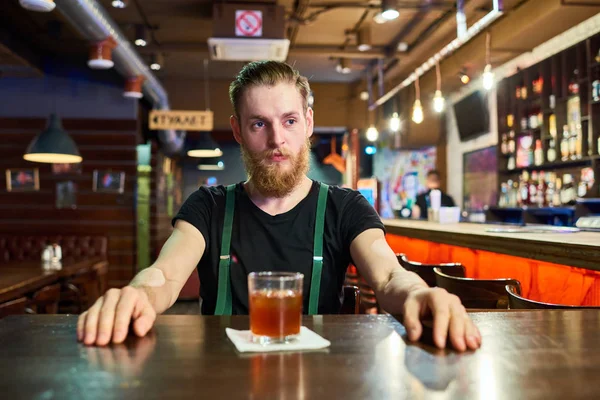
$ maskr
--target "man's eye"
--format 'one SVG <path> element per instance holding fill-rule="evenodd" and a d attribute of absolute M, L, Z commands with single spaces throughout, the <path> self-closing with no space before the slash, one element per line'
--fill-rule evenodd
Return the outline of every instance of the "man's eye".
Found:
<path fill-rule="evenodd" d="M 288 119 L 287 121 L 288 125 L 292 125 L 296 123 L 296 120 L 294 119 Z"/>
<path fill-rule="evenodd" d="M 262 128 L 264 126 L 264 122 L 260 121 L 258 121 L 254 123 L 253 126 L 257 128 Z"/>

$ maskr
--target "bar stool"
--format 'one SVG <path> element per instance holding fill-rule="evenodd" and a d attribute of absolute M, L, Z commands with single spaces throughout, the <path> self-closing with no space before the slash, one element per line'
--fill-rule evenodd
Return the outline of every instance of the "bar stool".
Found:
<path fill-rule="evenodd" d="M 510 285 L 506 285 L 505 288 L 508 295 L 509 308 L 512 309 L 579 309 L 600 308 L 599 306 L 582 306 L 566 305 L 549 303 L 541 302 L 525 298 L 521 296 L 518 290 L 515 286 Z"/>
<path fill-rule="evenodd" d="M 45 287 L 39 290 L 34 293 L 31 299 L 30 304 L 35 311 L 39 314 L 58 314 L 58 305 L 60 300 L 61 284 L 54 284 Z"/>
<path fill-rule="evenodd" d="M 17 299 L 13 300 L 0 304 L 0 319 L 10 315 L 29 314 L 35 313 L 28 307 L 29 303 L 29 299 L 26 297 L 22 297 Z"/>
<path fill-rule="evenodd" d="M 519 294 L 521 293 L 521 286 L 519 281 L 511 278 L 482 280 L 448 275 L 438 268 L 433 268 L 436 275 L 437 286 L 443 288 L 449 292 L 459 297 L 465 308 L 498 309 L 508 309 L 508 295 L 506 291 L 506 285 L 512 285 Z"/>
<path fill-rule="evenodd" d="M 425 264 L 408 260 L 405 254 L 401 253 L 396 255 L 401 266 L 408 271 L 414 272 L 422 278 L 426 282 L 428 286 L 433 287 L 437 285 L 436 280 L 436 276 L 434 272 L 434 268 L 437 268 L 446 273 L 453 276 L 465 277 L 465 268 L 461 263 Z"/>

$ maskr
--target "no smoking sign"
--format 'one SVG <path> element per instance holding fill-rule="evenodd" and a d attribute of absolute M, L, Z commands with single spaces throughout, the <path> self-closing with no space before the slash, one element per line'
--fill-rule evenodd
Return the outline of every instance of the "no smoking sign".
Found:
<path fill-rule="evenodd" d="M 235 32 L 236 36 L 251 37 L 262 37 L 262 28 L 263 22 L 262 15 L 262 11 L 252 10 L 236 10 L 235 27 Z"/>

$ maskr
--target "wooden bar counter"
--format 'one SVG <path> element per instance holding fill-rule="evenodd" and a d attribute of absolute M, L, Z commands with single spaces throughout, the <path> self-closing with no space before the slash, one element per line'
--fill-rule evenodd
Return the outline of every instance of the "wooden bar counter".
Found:
<path fill-rule="evenodd" d="M 407 254 L 408 259 L 425 263 L 459 262 L 465 265 L 467 277 L 483 279 L 502 278 L 513 278 L 521 280 L 524 295 L 534 300 L 573 305 L 600 305 L 600 233 L 592 232 L 550 233 L 508 233 L 490 232 L 489 229 L 507 228 L 506 225 L 477 224 L 471 223 L 441 224 L 425 221 L 390 219 L 384 220 L 388 242 L 395 252 Z"/>
<path fill-rule="evenodd" d="M 153 330 L 144 338 L 129 337 L 124 344 L 104 347 L 87 347 L 76 341 L 76 316 L 13 316 L 0 320 L 0 397 L 5 399 L 339 399 L 594 399 L 599 395 L 600 353 L 597 330 L 600 323 L 600 310 L 544 310 L 519 312 L 491 312 L 470 314 L 482 333 L 482 346 L 478 351 L 460 354 L 450 350 L 440 351 L 426 342 L 408 343 L 404 327 L 392 315 L 332 315 L 304 317 L 303 324 L 332 342 L 330 347 L 321 351 L 277 353 L 238 353 L 225 334 L 225 328 L 248 329 L 248 316 L 159 316 Z"/>

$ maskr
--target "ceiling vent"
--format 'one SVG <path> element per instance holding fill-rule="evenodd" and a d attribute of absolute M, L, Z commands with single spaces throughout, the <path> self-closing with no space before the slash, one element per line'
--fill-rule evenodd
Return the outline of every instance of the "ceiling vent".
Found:
<path fill-rule="evenodd" d="M 285 61 L 288 53 L 290 41 L 286 39 L 228 38 L 209 38 L 208 43 L 210 51 L 211 59 L 215 60 L 238 61 L 257 61 L 262 60 Z"/>

